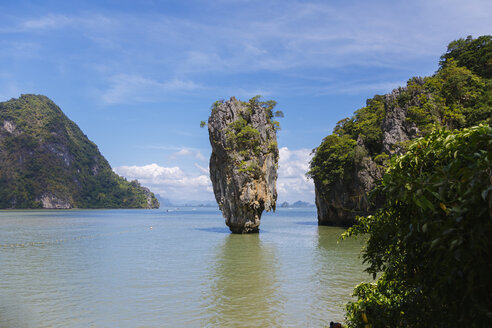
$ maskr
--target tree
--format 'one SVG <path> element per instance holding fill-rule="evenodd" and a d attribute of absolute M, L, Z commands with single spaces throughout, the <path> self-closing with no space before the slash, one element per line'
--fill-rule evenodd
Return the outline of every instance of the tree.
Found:
<path fill-rule="evenodd" d="M 409 148 L 407 153 L 393 159 L 380 187 L 374 192 L 384 194 L 385 202 L 375 215 L 358 219 L 358 224 L 349 229 L 343 236 L 368 234 L 369 238 L 363 254 L 364 262 L 369 264 L 366 272 L 380 276 L 376 284 L 364 283 L 356 287 L 354 293 L 358 300 L 347 305 L 347 320 L 350 327 L 363 327 L 367 322 L 376 327 L 487 327 L 492 319 L 492 237 L 492 127 L 484 125 L 461 130 L 438 130 L 423 138 L 417 139 Z"/>
<path fill-rule="evenodd" d="M 452 58 L 458 62 L 458 66 L 465 66 L 475 74 L 485 78 L 492 78 L 492 36 L 488 35 L 484 35 L 474 39 L 470 35 L 465 39 L 461 38 L 450 43 L 448 46 L 447 52 L 441 56 L 440 64 L 441 68 L 446 66 L 450 58 Z"/>

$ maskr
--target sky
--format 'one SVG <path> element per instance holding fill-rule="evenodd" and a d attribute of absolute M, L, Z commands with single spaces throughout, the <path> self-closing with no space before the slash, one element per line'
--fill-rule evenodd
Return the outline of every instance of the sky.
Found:
<path fill-rule="evenodd" d="M 117 173 L 131 180 L 136 179 L 156 193 L 175 202 L 210 201 L 214 199 L 208 171 L 208 162 L 211 150 L 207 129 L 199 127 L 200 121 L 207 120 L 213 101 L 233 97 L 246 100 L 258 94 L 278 102 L 277 108 L 284 112 L 278 137 L 280 156 L 277 186 L 279 202 L 303 200 L 314 204 L 313 182 L 305 177 L 312 150 L 330 133 L 337 122 L 365 105 L 366 99 L 404 85 L 410 77 L 431 75 L 437 70 L 439 58 L 446 50 L 448 43 L 461 37 L 491 34 L 492 0 L 434 0 L 392 1 L 226 0 L 153 1 L 149 0 L 46 1 L 0 0 L 0 102 L 29 93 L 47 95 L 65 112 L 97 146 Z"/>

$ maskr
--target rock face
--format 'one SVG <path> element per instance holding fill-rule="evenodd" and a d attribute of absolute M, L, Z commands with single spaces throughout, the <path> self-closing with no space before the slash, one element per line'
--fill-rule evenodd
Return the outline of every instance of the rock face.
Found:
<path fill-rule="evenodd" d="M 264 210 L 275 210 L 277 196 L 276 187 L 278 159 L 279 154 L 277 145 L 275 123 L 272 119 L 271 108 L 267 109 L 259 103 L 253 99 L 247 103 L 239 101 L 232 97 L 228 102 L 215 102 L 208 123 L 209 137 L 212 148 L 212 152 L 210 160 L 210 175 L 216 200 L 225 218 L 225 222 L 233 233 L 245 233 L 258 232 L 261 216 Z"/>
<path fill-rule="evenodd" d="M 152 209 L 155 208 L 159 208 L 160 204 L 158 200 L 154 194 L 147 187 L 141 186 L 139 182 L 137 181 L 132 181 L 131 184 L 132 184 L 142 192 L 145 197 L 146 203 L 145 209 L 146 208 Z"/>
<path fill-rule="evenodd" d="M 401 154 L 403 150 L 399 145 L 402 142 L 415 138 L 418 134 L 419 130 L 415 124 L 406 120 L 409 106 L 420 106 L 419 98 L 414 95 L 403 108 L 397 105 L 397 100 L 402 90 L 406 90 L 406 88 L 401 88 L 397 89 L 394 89 L 391 94 L 385 95 L 384 105 L 386 114 L 382 122 L 381 128 L 383 132 L 383 138 L 382 143 L 384 152 L 388 154 L 392 154 L 394 153 Z M 416 83 L 424 84 L 424 82 L 422 78 L 413 78 Z"/>
<path fill-rule="evenodd" d="M 315 200 L 317 208 L 319 225 L 342 226 L 350 226 L 354 224 L 356 216 L 365 216 L 371 213 L 371 203 L 368 198 L 368 193 L 375 188 L 377 182 L 381 179 L 384 172 L 384 166 L 376 162 L 374 158 L 368 155 L 369 151 L 364 143 L 364 139 L 360 135 L 357 139 L 356 153 L 362 154 L 352 167 L 346 169 L 348 172 L 343 179 L 338 181 L 326 191 L 320 181 L 314 177 L 315 191 Z M 407 120 L 408 106 L 420 106 L 418 95 L 413 95 L 402 107 L 398 104 L 397 100 L 401 92 L 408 90 L 405 88 L 399 88 L 383 97 L 384 109 L 384 115 L 380 127 L 382 132 L 381 145 L 382 153 L 389 155 L 400 154 L 404 151 L 400 143 L 418 137 L 419 130 L 415 124 Z M 382 199 L 373 199 L 372 204 L 374 208 L 382 203 Z M 415 83 L 424 83 L 422 79 L 414 78 Z"/>
<path fill-rule="evenodd" d="M 339 226 L 350 226 L 354 224 L 356 216 L 364 216 L 369 214 L 370 204 L 368 197 L 368 191 L 372 190 L 375 186 L 377 181 L 382 178 L 382 169 L 369 157 L 364 157 L 359 165 L 350 173 L 351 177 L 351 183 L 349 184 L 339 181 L 324 195 L 321 191 L 320 183 L 315 179 L 315 200 L 317 208 L 318 220 L 318 225 Z"/>
<path fill-rule="evenodd" d="M 41 196 L 37 201 L 41 201 L 42 205 L 43 208 L 48 209 L 69 209 L 73 207 L 68 199 L 62 199 L 55 196 L 51 194 L 46 193 Z"/>
<path fill-rule="evenodd" d="M 106 159 L 101 155 L 96 145 L 89 140 L 74 122 L 67 118 L 60 108 L 44 95 L 21 95 L 19 98 L 0 103 L 0 208 L 48 208 L 57 209 L 80 208 L 158 208 L 159 204 L 153 193 L 135 181 L 130 182 L 114 173 Z"/>

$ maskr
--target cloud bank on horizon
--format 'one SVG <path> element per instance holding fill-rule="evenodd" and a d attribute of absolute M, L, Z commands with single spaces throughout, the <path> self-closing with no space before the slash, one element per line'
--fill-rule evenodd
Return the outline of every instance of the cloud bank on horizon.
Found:
<path fill-rule="evenodd" d="M 194 174 L 183 171 L 179 166 L 169 167 L 164 167 L 153 163 L 148 165 L 138 166 L 121 166 L 114 169 L 116 173 L 123 176 L 129 180 L 139 180 L 143 185 L 147 186 L 154 192 L 165 198 L 175 201 L 184 203 L 188 200 L 201 201 L 210 201 L 214 200 L 212 185 L 210 180 L 208 167 L 204 167 L 197 163 L 194 163 L 197 168 L 199 173 Z M 311 150 L 306 149 L 294 150 L 290 150 L 286 147 L 279 148 L 279 162 L 277 188 L 278 196 L 278 200 L 281 202 L 285 201 L 292 202 L 299 200 L 307 201 L 313 204 L 314 196 L 314 186 L 312 180 L 308 179 L 305 175 L 308 169 L 311 156 Z M 180 153 L 188 153 L 188 150 L 181 150 Z"/>

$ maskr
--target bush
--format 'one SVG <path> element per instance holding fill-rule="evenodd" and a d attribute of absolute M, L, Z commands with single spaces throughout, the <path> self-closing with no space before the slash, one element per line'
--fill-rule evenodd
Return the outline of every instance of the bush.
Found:
<path fill-rule="evenodd" d="M 492 319 L 492 261 L 492 177 L 492 130 L 490 126 L 482 125 L 458 131 L 438 130 L 412 144 L 405 155 L 393 158 L 381 185 L 375 192 L 383 195 L 386 201 L 373 217 L 358 218 L 358 224 L 348 230 L 343 237 L 368 233 L 369 238 L 363 254 L 364 262 L 370 264 L 366 270 L 374 276 L 382 274 L 376 284 L 362 284 L 357 287 L 354 294 L 359 299 L 347 305 L 347 320 L 350 327 L 363 327 L 362 312 L 374 327 L 449 327 L 456 326 L 487 327 Z"/>

